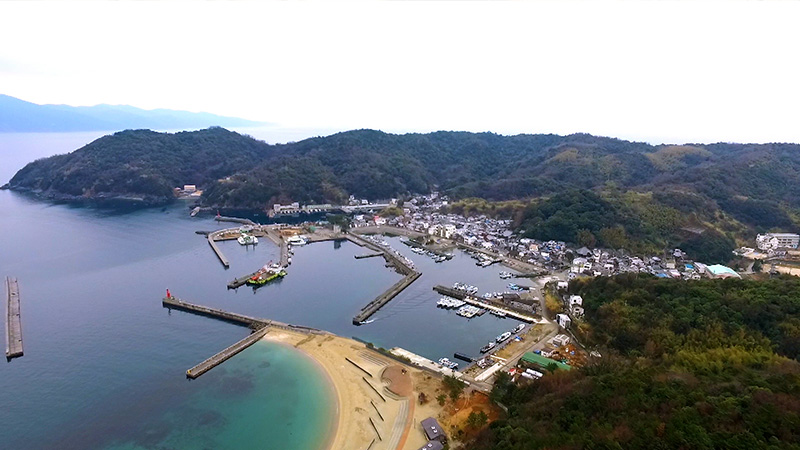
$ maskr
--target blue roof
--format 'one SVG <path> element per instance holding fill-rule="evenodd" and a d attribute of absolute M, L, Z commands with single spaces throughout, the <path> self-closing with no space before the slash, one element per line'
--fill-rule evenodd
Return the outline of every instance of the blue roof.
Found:
<path fill-rule="evenodd" d="M 739 275 L 732 269 L 728 267 L 718 264 L 707 266 L 707 268 L 712 274 L 716 276 L 723 275 L 731 275 L 739 277 Z"/>

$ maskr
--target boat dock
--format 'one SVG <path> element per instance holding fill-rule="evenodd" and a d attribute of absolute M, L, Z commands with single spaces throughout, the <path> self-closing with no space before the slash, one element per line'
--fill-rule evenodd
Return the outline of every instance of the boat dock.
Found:
<path fill-rule="evenodd" d="M 18 282 L 16 278 L 6 277 L 7 294 L 6 315 L 6 328 L 7 332 L 6 339 L 6 358 L 9 360 L 13 358 L 23 356 L 23 347 L 21 329 L 20 302 Z"/>
<path fill-rule="evenodd" d="M 257 275 L 258 271 L 252 273 L 239 278 L 237 278 L 228 283 L 227 286 L 228 289 L 236 289 L 240 287 L 245 284 L 246 284 L 247 280 Z"/>
<path fill-rule="evenodd" d="M 488 303 L 480 301 L 475 298 L 470 296 L 464 291 L 455 289 L 440 285 L 435 285 L 433 290 L 442 295 L 456 298 L 474 306 L 488 310 L 492 312 L 505 313 L 506 317 L 510 317 L 529 323 L 538 322 L 537 318 L 513 310 L 501 307 Z"/>
<path fill-rule="evenodd" d="M 195 379 L 253 344 L 262 338 L 268 332 L 268 326 L 263 328 L 256 330 L 243 339 L 235 343 L 186 371 L 187 378 Z"/>
<path fill-rule="evenodd" d="M 363 259 L 367 258 L 383 256 L 383 254 L 381 253 L 372 253 L 374 254 L 370 254 L 354 255 L 355 259 Z"/>
<path fill-rule="evenodd" d="M 215 238 L 219 232 L 213 232 L 208 234 L 207 239 L 209 244 L 222 264 L 225 268 L 229 268 L 230 266 L 229 262 L 216 244 Z"/>

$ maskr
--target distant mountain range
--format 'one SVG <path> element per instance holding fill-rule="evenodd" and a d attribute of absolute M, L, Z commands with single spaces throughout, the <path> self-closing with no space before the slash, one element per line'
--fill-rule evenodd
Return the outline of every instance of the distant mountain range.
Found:
<path fill-rule="evenodd" d="M 212 126 L 235 127 L 258 126 L 264 123 L 231 117 L 227 117 L 206 113 L 198 113 L 165 109 L 145 110 L 125 105 L 102 105 L 77 107 L 66 105 L 37 104 L 0 94 L 0 132 L 60 132 L 83 131 L 114 131 L 128 129 L 151 129 L 162 130 L 206 128 Z"/>

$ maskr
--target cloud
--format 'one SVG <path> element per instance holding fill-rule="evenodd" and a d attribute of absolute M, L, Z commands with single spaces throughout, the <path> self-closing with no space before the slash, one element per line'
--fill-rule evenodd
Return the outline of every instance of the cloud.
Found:
<path fill-rule="evenodd" d="M 695 141 L 800 141 L 793 105 L 800 103 L 799 72 L 794 46 L 800 39 L 800 29 L 794 25 L 800 2 L 566 2 L 361 2 L 357 3 L 165 2 L 15 3 L 0 3 L 0 40 L 15 43 L 0 47 L 0 83 L 7 94 L 38 102 L 75 104 L 122 103 L 147 108 L 165 107 L 240 116 L 295 126 L 418 130 L 441 129 L 508 132 L 585 132 L 650 140 Z"/>

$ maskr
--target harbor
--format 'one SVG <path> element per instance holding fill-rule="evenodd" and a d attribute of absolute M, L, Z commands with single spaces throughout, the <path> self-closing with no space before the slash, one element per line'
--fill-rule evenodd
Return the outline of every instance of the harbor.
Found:
<path fill-rule="evenodd" d="M 470 296 L 466 291 L 455 289 L 440 285 L 436 285 L 432 289 L 440 294 L 457 299 L 478 308 L 484 309 L 497 314 L 502 317 L 507 317 L 517 319 L 529 323 L 539 322 L 539 319 L 531 315 L 525 314 L 512 309 L 502 307 L 478 300 L 474 297 Z"/>
<path fill-rule="evenodd" d="M 16 278 L 8 277 L 6 279 L 7 294 L 6 311 L 6 356 L 7 360 L 23 356 L 23 346 L 21 326 L 19 286 Z"/>

